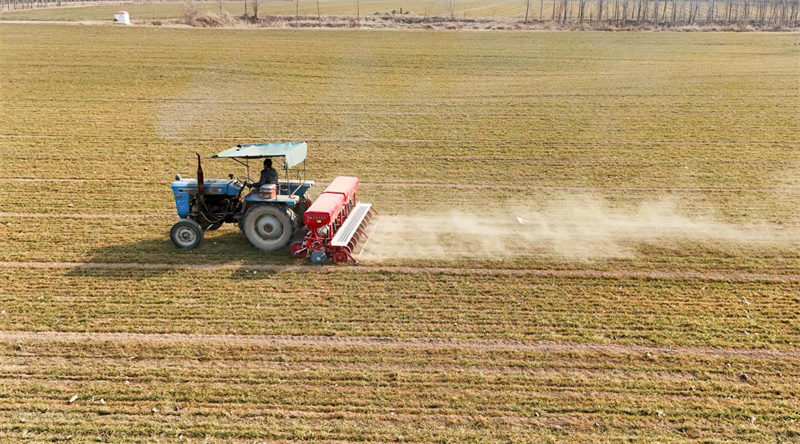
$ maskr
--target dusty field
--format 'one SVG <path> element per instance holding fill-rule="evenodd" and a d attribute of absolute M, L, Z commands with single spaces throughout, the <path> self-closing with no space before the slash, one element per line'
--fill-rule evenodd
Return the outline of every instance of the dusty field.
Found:
<path fill-rule="evenodd" d="M 363 441 L 368 442 L 790 442 L 800 437 L 800 241 L 800 100 L 797 34 L 732 34 L 460 33 L 203 30 L 2 24 L 0 34 L 0 441 L 159 442 Z M 362 198 L 375 203 L 399 236 L 385 236 L 375 246 L 393 251 L 391 257 L 371 256 L 359 267 L 310 267 L 281 255 L 256 254 L 234 228 L 214 232 L 196 252 L 175 251 L 165 235 L 175 216 L 169 184 L 174 174 L 192 175 L 192 151 L 210 155 L 239 141 L 309 140 L 309 175 L 323 183 L 340 174 L 355 174 L 364 181 Z M 207 162 L 206 177 L 238 171 L 230 163 Z M 466 242 L 490 228 L 489 242 Z"/>

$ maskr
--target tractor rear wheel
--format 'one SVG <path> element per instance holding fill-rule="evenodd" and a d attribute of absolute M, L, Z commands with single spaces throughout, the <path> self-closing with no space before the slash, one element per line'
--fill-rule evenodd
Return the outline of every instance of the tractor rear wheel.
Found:
<path fill-rule="evenodd" d="M 271 252 L 279 250 L 287 246 L 292 239 L 297 229 L 297 221 L 294 212 L 286 206 L 280 205 L 263 204 L 254 206 L 245 213 L 241 226 L 243 232 L 251 245 L 263 251 Z"/>
<path fill-rule="evenodd" d="M 204 232 L 201 226 L 196 221 L 188 219 L 182 219 L 175 223 L 170 230 L 170 239 L 178 248 L 185 249 L 189 249 L 196 248 L 202 241 Z"/>

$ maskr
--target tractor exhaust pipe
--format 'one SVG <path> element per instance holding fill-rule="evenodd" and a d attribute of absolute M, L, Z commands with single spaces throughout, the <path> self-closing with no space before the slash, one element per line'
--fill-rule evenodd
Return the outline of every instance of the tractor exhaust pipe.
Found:
<path fill-rule="evenodd" d="M 204 180 L 200 154 L 196 152 L 197 160 L 197 173 L 198 191 L 198 195 L 201 196 L 204 194 Z"/>

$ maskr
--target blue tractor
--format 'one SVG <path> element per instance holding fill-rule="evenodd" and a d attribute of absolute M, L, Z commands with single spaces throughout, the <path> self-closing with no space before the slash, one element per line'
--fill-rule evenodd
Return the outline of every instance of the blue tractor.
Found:
<path fill-rule="evenodd" d="M 179 248 L 188 249 L 197 247 L 202 241 L 205 232 L 217 229 L 224 223 L 237 224 L 249 242 L 255 247 L 263 251 L 277 251 L 287 246 L 304 223 L 303 216 L 306 210 L 311 204 L 307 191 L 315 183 L 305 179 L 305 160 L 307 152 L 307 142 L 286 142 L 239 145 L 216 154 L 211 158 L 231 158 L 246 168 L 245 176 L 236 178 L 230 173 L 228 179 L 204 179 L 200 155 L 197 154 L 198 166 L 196 179 L 183 179 L 180 175 L 176 175 L 172 188 L 180 220 L 173 225 L 170 231 L 170 239 Z M 250 175 L 249 160 L 271 158 L 284 173 L 278 184 L 267 184 L 257 188 L 249 188 Z"/>

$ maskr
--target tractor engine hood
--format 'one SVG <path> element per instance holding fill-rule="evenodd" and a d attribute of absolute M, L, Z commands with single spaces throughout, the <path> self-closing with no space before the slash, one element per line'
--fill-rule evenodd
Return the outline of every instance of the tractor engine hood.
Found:
<path fill-rule="evenodd" d="M 221 195 L 233 197 L 238 194 L 243 185 L 235 181 L 227 179 L 204 179 L 204 194 L 208 196 Z M 198 190 L 198 183 L 196 179 L 181 179 L 183 180 L 174 181 L 172 185 L 173 191 L 176 195 L 180 193 L 196 194 Z"/>

